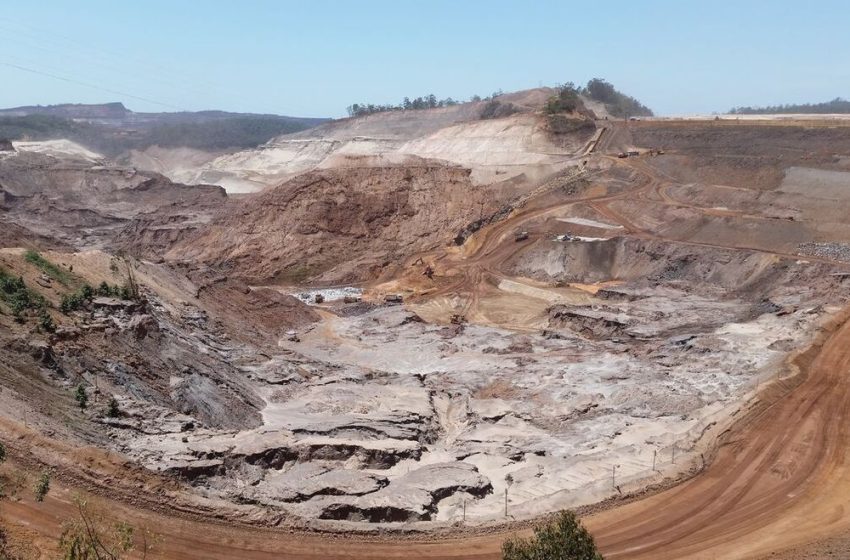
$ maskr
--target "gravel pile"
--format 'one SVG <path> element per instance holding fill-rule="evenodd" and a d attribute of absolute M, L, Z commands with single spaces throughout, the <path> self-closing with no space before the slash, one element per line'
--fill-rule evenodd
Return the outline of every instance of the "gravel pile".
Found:
<path fill-rule="evenodd" d="M 824 243 L 814 242 L 806 242 L 798 245 L 798 254 L 803 255 L 825 258 L 842 261 L 850 262 L 850 245 L 840 243 L 828 242 Z"/>

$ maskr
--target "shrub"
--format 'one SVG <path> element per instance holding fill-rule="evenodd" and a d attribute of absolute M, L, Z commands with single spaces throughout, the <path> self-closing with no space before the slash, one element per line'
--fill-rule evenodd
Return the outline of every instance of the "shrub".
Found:
<path fill-rule="evenodd" d="M 47 301 L 39 294 L 29 289 L 21 276 L 16 277 L 11 275 L 5 270 L 0 267 L 0 299 L 8 305 L 17 321 L 24 322 L 24 314 L 28 309 L 32 309 L 42 311 L 47 307 Z"/>
<path fill-rule="evenodd" d="M 81 410 L 83 410 L 87 407 L 88 401 L 88 396 L 85 387 L 82 383 L 77 386 L 75 393 L 75 398 Z"/>
<path fill-rule="evenodd" d="M 582 107 L 581 101 L 579 97 L 579 92 L 573 83 L 569 82 L 558 87 L 556 95 L 549 98 L 545 107 L 545 111 L 550 114 L 562 112 L 572 112 L 577 110 Z"/>
<path fill-rule="evenodd" d="M 39 313 L 39 328 L 47 333 L 51 333 L 55 332 L 55 324 L 51 316 L 46 310 L 42 308 Z"/>
<path fill-rule="evenodd" d="M 574 513 L 570 511 L 562 511 L 551 521 L 534 529 L 534 536 L 528 539 L 514 538 L 505 542 L 502 547 L 503 560 L 602 560 L 591 535 L 581 524 Z"/>
<path fill-rule="evenodd" d="M 111 418 L 117 418 L 120 414 L 119 404 L 116 398 L 113 396 L 109 401 L 107 405 L 107 416 Z"/>
<path fill-rule="evenodd" d="M 617 117 L 636 116 L 653 116 L 652 111 L 634 98 L 619 91 L 611 84 L 603 79 L 595 78 L 590 80 L 584 90 L 584 93 L 594 100 L 604 103 L 607 109 L 612 115 Z"/>
<path fill-rule="evenodd" d="M 158 537 L 145 528 L 138 529 L 125 521 L 115 519 L 114 513 L 90 505 L 78 495 L 73 498 L 78 510 L 78 518 L 67 521 L 64 525 L 59 541 L 59 546 L 63 560 L 119 560 L 134 552 L 136 557 L 143 559 L 147 557 Z"/>
<path fill-rule="evenodd" d="M 513 104 L 508 102 L 504 103 L 497 100 L 491 100 L 484 105 L 479 118 L 482 120 L 502 118 L 509 116 L 520 111 L 518 107 Z"/>
<path fill-rule="evenodd" d="M 6 459 L 6 451 L 5 446 L 1 441 L 0 444 L 0 463 L 3 463 Z"/>
<path fill-rule="evenodd" d="M 94 290 L 90 284 L 86 284 L 81 288 L 80 293 L 81 297 L 86 300 L 89 300 L 93 298 L 95 294 Z"/>
<path fill-rule="evenodd" d="M 33 250 L 28 250 L 25 254 L 25 260 L 36 266 L 51 278 L 66 286 L 73 282 L 74 278 L 70 272 L 64 270 L 60 267 L 44 258 L 41 254 Z"/>
<path fill-rule="evenodd" d="M 35 500 L 38 502 L 42 502 L 48 493 L 50 488 L 50 475 L 48 471 L 43 471 L 37 480 L 34 488 Z"/>
<path fill-rule="evenodd" d="M 61 299 L 60 306 L 60 311 L 65 314 L 67 314 L 78 309 L 84 305 L 85 301 L 79 292 L 75 292 L 70 294 L 64 294 Z"/>
<path fill-rule="evenodd" d="M 60 304 L 60 310 L 66 314 L 78 310 L 83 307 L 96 296 L 113 297 L 124 299 L 134 299 L 131 288 L 125 284 L 124 286 L 111 285 L 104 281 L 95 289 L 87 284 L 81 287 L 78 291 L 63 295 Z"/>
<path fill-rule="evenodd" d="M 130 300 L 135 298 L 133 291 L 129 286 L 125 284 L 119 289 L 118 296 L 122 299 L 126 300 Z"/>

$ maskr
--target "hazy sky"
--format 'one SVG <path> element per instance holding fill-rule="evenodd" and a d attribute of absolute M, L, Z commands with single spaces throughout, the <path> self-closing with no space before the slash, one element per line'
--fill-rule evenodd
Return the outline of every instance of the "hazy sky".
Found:
<path fill-rule="evenodd" d="M 622 1 L 584 2 L 470 0 L 390 1 L 253 0 L 229 1 L 147 0 L 143 1 L 43 0 L 24 2 L 1 1 L 0 10 L 0 107 L 34 104 L 121 101 L 136 111 L 218 109 L 309 116 L 340 116 L 352 102 L 386 103 L 429 93 L 459 99 L 570 81 L 582 83 L 593 77 L 603 77 L 663 115 L 723 111 L 733 106 L 828 100 L 837 96 L 850 97 L 850 3 L 843 1 Z"/>

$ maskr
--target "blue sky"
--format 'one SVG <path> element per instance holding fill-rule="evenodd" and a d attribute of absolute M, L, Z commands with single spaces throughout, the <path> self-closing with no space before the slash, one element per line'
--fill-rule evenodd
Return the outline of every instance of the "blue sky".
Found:
<path fill-rule="evenodd" d="M 829 100 L 837 96 L 850 97 L 850 3 L 835 1 L 631 1 L 583 2 L 471 0 L 413 2 L 320 0 L 164 1 L 124 2 L 91 0 L 14 2 L 5 0 L 0 5 L 0 107 L 67 102 L 121 101 L 136 111 L 218 109 L 309 116 L 340 116 L 351 102 L 397 103 L 402 97 L 431 93 L 462 99 L 499 90 L 510 91 L 602 76 L 663 115 L 723 111 L 733 106 Z"/>

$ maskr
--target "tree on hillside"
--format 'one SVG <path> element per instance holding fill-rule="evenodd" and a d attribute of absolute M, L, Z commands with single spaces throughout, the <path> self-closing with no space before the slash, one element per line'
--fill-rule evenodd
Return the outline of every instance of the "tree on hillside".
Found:
<path fill-rule="evenodd" d="M 583 93 L 592 99 L 605 104 L 607 111 L 613 115 L 619 117 L 642 116 L 652 116 L 652 111 L 633 97 L 626 95 L 619 91 L 611 84 L 605 80 L 600 78 L 595 78 L 590 80 L 584 88 Z"/>
<path fill-rule="evenodd" d="M 348 114 L 352 117 L 356 117 L 383 112 L 399 111 L 418 110 L 452 106 L 460 104 L 459 102 L 450 97 L 443 99 L 438 99 L 433 93 L 426 96 L 421 96 L 411 99 L 408 97 L 404 97 L 401 103 L 397 105 L 389 104 L 385 105 L 365 104 L 355 103 L 347 107 Z"/>
<path fill-rule="evenodd" d="M 570 511 L 561 511 L 549 522 L 535 528 L 533 537 L 527 539 L 515 538 L 507 540 L 502 547 L 503 560 L 602 560 L 602 556 L 597 550 L 593 538 L 581 524 L 574 513 Z"/>
<path fill-rule="evenodd" d="M 613 85 L 603 79 L 597 78 L 589 80 L 586 86 L 586 90 L 589 96 L 595 100 L 605 103 L 615 103 L 617 100 L 617 92 Z"/>
<path fill-rule="evenodd" d="M 828 102 L 812 104 L 790 104 L 761 107 L 738 107 L 730 110 L 730 114 L 780 114 L 784 113 L 819 114 L 843 114 L 850 113 L 850 101 L 838 97 Z"/>
<path fill-rule="evenodd" d="M 85 386 L 81 383 L 76 388 L 74 397 L 77 402 L 80 409 L 85 410 L 87 406 L 88 402 L 88 397 Z"/>
<path fill-rule="evenodd" d="M 556 88 L 557 94 L 549 98 L 545 107 L 546 112 L 552 114 L 562 112 L 571 112 L 575 111 L 581 106 L 581 102 L 579 98 L 579 91 L 572 82 L 568 82 Z"/>

